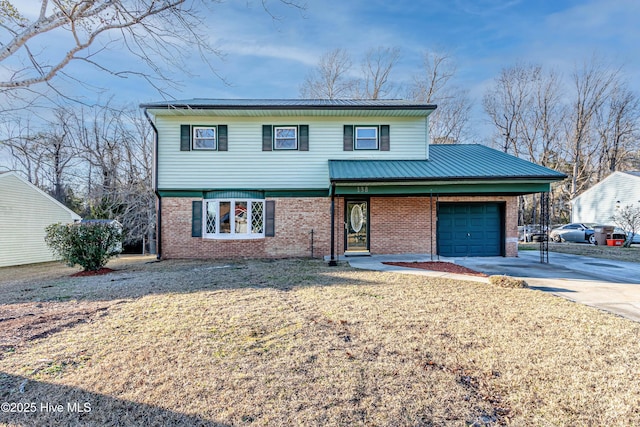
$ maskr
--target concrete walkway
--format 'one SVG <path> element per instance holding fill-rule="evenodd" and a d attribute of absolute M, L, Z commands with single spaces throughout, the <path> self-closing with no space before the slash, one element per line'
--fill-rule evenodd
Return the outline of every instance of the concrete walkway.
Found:
<path fill-rule="evenodd" d="M 548 292 L 587 305 L 614 313 L 636 321 L 640 321 L 640 263 L 624 262 L 549 252 L 549 264 L 541 264 L 538 251 L 520 251 L 518 258 L 492 257 L 464 258 L 448 258 L 440 257 L 440 261 L 452 262 L 489 275 L 503 274 L 524 279 L 532 289 Z M 482 282 L 488 282 L 487 278 L 399 267 L 382 264 L 384 262 L 395 262 L 432 261 L 431 255 L 404 254 L 406 255 L 376 255 L 368 257 L 355 257 L 346 259 L 352 267 L 373 270 Z"/>

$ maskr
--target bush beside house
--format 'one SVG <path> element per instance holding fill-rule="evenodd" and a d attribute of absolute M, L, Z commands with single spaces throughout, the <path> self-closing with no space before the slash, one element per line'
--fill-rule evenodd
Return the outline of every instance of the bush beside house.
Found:
<path fill-rule="evenodd" d="M 86 271 L 94 271 L 104 267 L 109 260 L 121 252 L 122 246 L 122 229 L 110 223 L 93 222 L 95 223 L 63 224 L 52 224 L 46 228 L 46 243 L 60 259 L 70 266 L 80 265 Z"/>

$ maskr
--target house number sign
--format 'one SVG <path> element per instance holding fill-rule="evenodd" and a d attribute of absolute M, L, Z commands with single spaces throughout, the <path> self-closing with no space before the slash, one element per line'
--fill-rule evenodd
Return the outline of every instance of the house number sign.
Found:
<path fill-rule="evenodd" d="M 357 192 L 360 193 L 368 193 L 369 189 L 368 186 L 358 186 L 357 188 Z"/>

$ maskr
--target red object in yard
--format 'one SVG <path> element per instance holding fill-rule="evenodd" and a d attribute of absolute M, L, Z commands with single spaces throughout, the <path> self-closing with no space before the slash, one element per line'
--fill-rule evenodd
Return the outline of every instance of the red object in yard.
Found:
<path fill-rule="evenodd" d="M 607 246 L 622 246 L 624 242 L 624 239 L 607 239 L 606 242 L 607 242 Z"/>

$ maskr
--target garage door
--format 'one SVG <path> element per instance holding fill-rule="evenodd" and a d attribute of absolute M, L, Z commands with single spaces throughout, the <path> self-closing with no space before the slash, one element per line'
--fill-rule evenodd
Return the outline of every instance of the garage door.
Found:
<path fill-rule="evenodd" d="M 440 203 L 438 207 L 438 222 L 437 231 L 438 249 L 441 256 L 459 257 L 464 256 L 503 256 L 502 246 L 502 205 L 497 203 Z"/>

